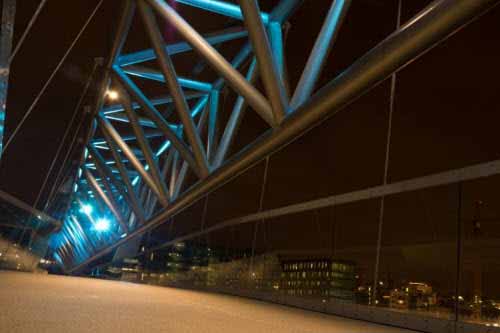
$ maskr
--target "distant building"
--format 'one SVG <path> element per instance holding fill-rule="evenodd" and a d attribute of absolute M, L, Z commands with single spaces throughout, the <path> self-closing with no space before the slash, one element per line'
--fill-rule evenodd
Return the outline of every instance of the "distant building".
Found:
<path fill-rule="evenodd" d="M 432 288 L 429 284 L 418 282 L 410 282 L 401 288 L 391 290 L 389 297 L 390 299 L 389 305 L 391 308 L 408 309 L 420 309 L 424 308 L 427 309 L 437 304 L 437 296 L 435 292 L 433 292 Z"/>
<path fill-rule="evenodd" d="M 280 284 L 280 288 L 286 295 L 332 297 L 347 300 L 354 300 L 354 289 L 356 285 L 355 266 L 353 263 L 335 261 L 329 258 L 322 258 L 320 259 L 296 260 L 287 260 L 282 263 L 282 272 Z"/>
<path fill-rule="evenodd" d="M 221 288 L 231 290 L 253 290 L 263 292 L 277 292 L 284 295 L 336 298 L 353 301 L 356 284 L 355 264 L 351 262 L 333 260 L 327 257 L 307 257 L 303 259 L 300 254 L 280 253 L 271 253 L 252 257 L 247 257 L 244 250 L 238 259 L 229 260 L 223 255 L 223 251 L 214 248 L 190 245 L 185 243 L 178 243 L 162 253 L 150 254 L 146 259 L 145 270 L 141 274 L 141 282 L 189 288 Z M 148 269 L 154 267 L 154 270 Z"/>

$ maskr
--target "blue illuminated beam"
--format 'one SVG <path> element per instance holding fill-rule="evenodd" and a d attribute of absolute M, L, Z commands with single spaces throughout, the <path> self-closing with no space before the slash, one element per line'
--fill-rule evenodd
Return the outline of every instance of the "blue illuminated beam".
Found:
<path fill-rule="evenodd" d="M 296 88 L 290 104 L 293 110 L 307 101 L 311 96 L 322 69 L 339 32 L 351 2 L 351 0 L 335 0 L 332 4 L 314 46 L 302 75 Z"/>
<path fill-rule="evenodd" d="M 191 117 L 194 119 L 203 109 L 206 105 L 208 101 L 208 96 L 206 96 L 201 99 L 198 102 L 193 108 L 191 112 Z M 157 158 L 171 146 L 170 140 L 166 140 L 164 144 L 163 143 L 155 154 Z M 182 134 L 182 124 L 180 127 L 180 131 Z"/>
<path fill-rule="evenodd" d="M 212 45 L 220 44 L 225 42 L 244 38 L 248 35 L 246 30 L 241 27 L 234 28 L 231 28 L 216 32 L 204 35 L 206 42 Z M 122 67 L 144 62 L 156 59 L 154 51 L 155 50 L 150 49 L 144 50 L 130 54 L 122 55 L 118 58 L 116 64 Z M 186 52 L 191 51 L 192 47 L 186 42 L 178 42 L 180 43 L 170 44 L 165 47 L 170 56 Z"/>
<path fill-rule="evenodd" d="M 180 3 L 205 10 L 211 12 L 215 13 L 229 17 L 240 20 L 243 20 L 242 10 L 241 12 L 240 6 L 230 3 L 222 1 L 214 0 L 174 0 L 179 3 Z M 269 21 L 269 14 L 261 12 L 260 15 L 262 20 L 266 25 Z"/>
<path fill-rule="evenodd" d="M 101 112 L 107 116 L 114 113 L 124 112 L 124 107 L 120 104 L 114 105 L 102 108 Z M 165 97 L 156 98 L 150 100 L 151 104 L 155 106 L 163 105 L 172 103 L 173 101 L 169 95 Z M 187 100 L 201 97 L 206 96 L 206 93 L 194 92 L 185 92 L 185 96 Z M 134 102 L 132 105 L 133 109 L 137 109 L 141 108 L 139 103 Z"/>
<path fill-rule="evenodd" d="M 145 133 L 145 136 L 149 139 L 157 138 L 165 135 L 162 132 L 158 131 L 149 131 Z M 91 141 L 94 146 L 100 145 L 103 146 L 107 144 L 106 140 L 103 138 L 97 138 Z M 123 141 L 135 141 L 136 137 L 133 135 L 129 135 L 127 136 L 122 136 Z"/>
<path fill-rule="evenodd" d="M 160 82 L 165 83 L 165 79 L 162 73 L 158 71 L 151 69 L 143 67 L 134 66 L 130 66 L 123 69 L 124 72 L 130 75 L 139 77 Z M 183 77 L 177 77 L 180 86 L 184 88 L 191 89 L 204 92 L 210 92 L 212 89 L 212 84 L 187 78 Z"/>
<path fill-rule="evenodd" d="M 109 115 L 105 115 L 106 118 L 110 120 L 116 121 L 118 122 L 129 123 L 129 120 L 126 116 L 122 114 L 113 114 Z M 140 119 L 139 117 L 139 122 L 143 127 L 156 128 L 158 128 L 157 127 L 154 122 L 148 119 L 141 117 Z M 176 126 L 171 125 L 172 129 L 176 131 Z"/>

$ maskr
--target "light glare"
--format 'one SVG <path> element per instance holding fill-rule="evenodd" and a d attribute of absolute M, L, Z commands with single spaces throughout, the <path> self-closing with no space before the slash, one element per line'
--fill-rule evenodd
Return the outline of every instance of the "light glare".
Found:
<path fill-rule="evenodd" d="M 81 212 L 87 215 L 90 215 L 91 214 L 93 210 L 92 206 L 88 204 L 85 204 L 81 206 L 80 212 Z"/>
<path fill-rule="evenodd" d="M 106 231 L 108 230 L 110 226 L 110 222 L 109 220 L 104 218 L 101 218 L 97 220 L 95 226 L 95 230 L 100 231 Z"/>
<path fill-rule="evenodd" d="M 109 99 L 112 100 L 117 100 L 119 97 L 119 95 L 117 91 L 113 90 L 108 90 L 106 94 Z"/>

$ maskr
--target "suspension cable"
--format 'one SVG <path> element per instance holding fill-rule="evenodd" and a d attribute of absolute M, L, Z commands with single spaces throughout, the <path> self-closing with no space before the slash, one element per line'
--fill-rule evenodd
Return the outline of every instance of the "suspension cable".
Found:
<path fill-rule="evenodd" d="M 21 47 L 31 29 L 48 0 L 42 0 L 31 19 L 30 20 L 19 41 L 16 45 L 14 50 L 11 55 L 8 61 L 9 65 L 13 60 L 17 53 Z"/>
<path fill-rule="evenodd" d="M 64 143 L 73 125 L 73 123 L 87 93 L 91 84 L 98 65 L 97 61 L 94 65 L 81 94 L 74 110 L 72 118 L 70 121 L 70 123 L 65 132 L 50 168 L 45 181 L 44 180 L 44 185 L 47 181 L 47 178 L 51 173 L 57 159 L 62 149 Z M 78 134 L 83 123 L 84 118 L 83 116 L 75 131 L 73 138 L 69 147 L 62 162 L 48 197 L 45 205 L 42 210 L 43 212 L 47 208 L 54 193 L 60 177 L 75 143 L 78 136 Z"/>
<path fill-rule="evenodd" d="M 390 84 L 389 108 L 388 121 L 384 166 L 383 185 L 386 185 L 388 181 L 391 143 L 392 141 L 392 131 L 393 117 L 395 105 L 396 84 L 397 76 L 396 72 L 392 74 Z M 384 219 L 385 205 L 385 196 L 382 196 L 380 202 L 377 241 L 375 264 L 375 268 L 374 272 L 372 298 L 374 302 L 376 301 L 378 289 L 378 280 L 380 260 L 380 253 L 382 245 L 382 236 Z M 402 0 L 398 0 L 397 14 L 396 19 L 396 29 L 399 29 L 401 25 L 402 7 Z"/>
<path fill-rule="evenodd" d="M 101 6 L 104 0 L 100 0 L 95 8 L 69 47 L 48 79 L 32 103 L 28 110 L 23 117 L 9 138 L 4 146 L 2 154 L 4 154 L 7 149 L 14 138 L 26 120 L 33 110 L 51 82 L 62 65 L 68 56 L 95 15 L 98 10 Z"/>
<path fill-rule="evenodd" d="M 31 207 L 36 210 L 42 194 L 54 167 L 64 143 L 68 132 L 71 127 L 77 113 L 78 108 L 76 108 L 72 118 L 64 136 L 53 159 L 38 193 L 35 201 Z M 82 124 L 83 124 L 84 117 L 82 117 L 75 133 L 72 143 L 68 149 L 68 151 L 71 151 L 76 137 L 77 137 Z M 38 220 L 36 226 L 32 230 L 32 234 L 30 235 L 29 246 L 31 248 L 32 240 L 40 226 L 40 220 Z M 50 198 L 48 197 L 46 204 L 43 209 L 40 210 L 45 213 L 48 203 Z M 26 228 L 24 228 L 20 238 L 19 243 L 21 242 L 24 236 Z M 51 194 L 54 192 L 55 182 L 50 192 Z M 31 214 L 30 219 L 34 216 Z M 59 176 L 62 166 L 58 174 Z M 68 155 L 66 154 L 65 161 Z"/>

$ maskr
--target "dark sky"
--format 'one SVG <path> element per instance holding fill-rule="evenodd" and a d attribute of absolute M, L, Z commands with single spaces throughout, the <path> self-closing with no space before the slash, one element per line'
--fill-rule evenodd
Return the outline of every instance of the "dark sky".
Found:
<path fill-rule="evenodd" d="M 496 8 L 400 72 L 397 79 L 389 175 L 389 181 L 397 181 L 500 158 L 497 138 L 500 110 L 498 79 L 500 75 L 500 42 L 500 8 Z M 338 193 L 342 193 L 381 184 L 382 178 L 389 105 L 389 84 L 387 80 L 341 112 L 270 159 L 269 180 L 265 193 L 264 208 L 271 208 Z M 96 56 L 105 56 L 111 41 L 120 1 L 105 1 L 104 5 L 3 158 L 0 170 L 0 187 L 30 203 L 34 200 L 79 96 L 80 91 Z M 97 2 L 53 0 L 49 3 L 15 61 L 12 69 L 7 110 L 7 137 L 21 117 Z M 394 30 L 396 22 L 397 0 L 354 0 L 321 79 L 322 86 Z M 307 0 L 291 21 L 286 50 L 291 85 L 296 84 L 331 0 Z M 257 210 L 263 169 L 262 163 L 209 197 L 208 225 L 228 218 Z M 438 210 L 448 217 L 456 208 L 456 188 L 450 185 L 444 194 L 416 194 L 408 200 L 416 213 L 395 209 L 394 222 L 404 217 L 419 223 L 425 218 L 422 202 L 438 221 L 442 218 Z M 492 216 L 499 216 L 498 187 L 491 186 L 494 182 L 475 183 L 469 185 L 470 192 L 465 193 L 467 214 L 472 215 L 474 200 L 479 197 L 487 202 L 486 211 Z M 230 25 L 235 22 L 182 7 L 182 13 L 195 27 L 208 32 Z M 251 112 L 247 112 L 236 149 L 249 142 L 265 129 L 262 122 Z M 20 34 L 39 1 L 23 0 L 18 7 L 16 38 Z M 365 240 L 372 241 L 377 211 L 361 207 L 350 212 L 368 212 L 357 217 L 365 222 L 366 237 L 360 235 L 360 244 Z M 403 0 L 403 23 L 431 1 L 426 0 Z M 144 38 L 137 24 L 125 49 L 137 49 L 143 44 Z M 199 202 L 192 211 L 184 213 L 186 221 L 199 221 L 202 206 Z M 175 59 L 180 73 L 188 68 L 186 64 L 191 58 Z M 166 38 L 173 41 L 178 37 L 164 25 Z M 197 229 L 196 223 L 183 223 L 185 231 Z M 425 227 L 424 235 L 431 235 L 431 227 Z M 449 234 L 452 228 L 445 229 L 440 234 Z M 223 112 L 231 109 L 227 104 Z"/>
<path fill-rule="evenodd" d="M 112 23 L 116 16 L 114 12 L 118 2 L 106 1 L 56 76 L 38 104 L 3 157 L 0 170 L 0 187 L 30 203 L 34 201 L 43 180 L 70 119 L 84 84 L 93 66 L 93 58 L 106 55 L 111 39 Z M 56 1 L 49 1 L 13 63 L 11 70 L 10 83 L 7 107 L 6 136 L 8 137 L 26 111 L 96 5 L 97 1 Z M 27 0 L 18 2 L 14 43 L 20 36 L 40 1 Z"/>

